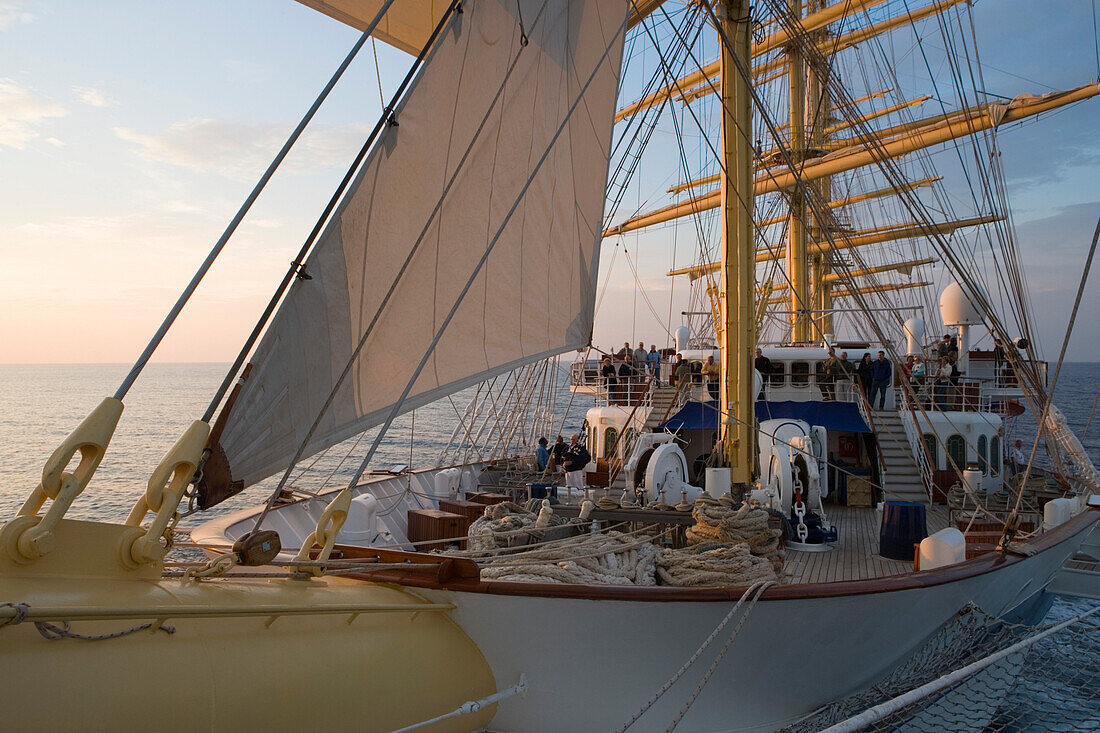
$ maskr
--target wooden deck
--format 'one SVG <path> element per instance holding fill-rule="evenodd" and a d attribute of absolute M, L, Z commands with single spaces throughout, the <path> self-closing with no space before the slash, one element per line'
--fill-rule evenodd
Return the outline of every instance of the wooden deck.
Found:
<path fill-rule="evenodd" d="M 808 552 L 788 550 L 784 570 L 789 584 L 847 581 L 882 577 L 913 572 L 913 561 L 893 561 L 879 555 L 879 527 L 876 521 L 877 516 L 874 508 L 858 508 L 827 504 L 826 509 L 829 521 L 839 529 L 839 541 L 833 545 L 834 550 L 823 552 Z M 929 535 L 948 526 L 948 509 L 944 506 L 933 506 L 928 509 L 927 522 Z"/>

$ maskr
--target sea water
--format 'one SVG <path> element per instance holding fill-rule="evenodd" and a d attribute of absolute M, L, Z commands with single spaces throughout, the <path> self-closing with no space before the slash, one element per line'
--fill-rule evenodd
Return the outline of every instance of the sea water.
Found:
<path fill-rule="evenodd" d="M 124 401 L 126 406 L 105 458 L 89 485 L 66 515 L 70 518 L 122 521 L 143 491 L 149 475 L 172 444 L 194 420 L 201 417 L 229 364 L 153 364 L 148 365 Z M 0 523 L 13 514 L 40 480 L 43 464 L 56 447 L 104 397 L 112 395 L 130 367 L 120 364 L 90 365 L 0 365 Z M 397 418 L 381 443 L 369 468 L 382 470 L 400 463 L 416 469 L 433 467 L 440 452 L 448 446 L 454 429 L 476 390 L 470 389 Z M 333 447 L 320 456 L 306 457 L 291 475 L 290 485 L 310 491 L 342 488 L 352 479 L 376 432 L 371 431 Z M 592 398 L 572 398 L 567 386 L 567 370 L 560 366 L 552 401 L 557 410 L 556 424 L 564 434 L 579 432 Z M 180 526 L 190 528 L 221 514 L 263 503 L 282 475 L 271 477 L 209 511 L 188 517 Z"/>

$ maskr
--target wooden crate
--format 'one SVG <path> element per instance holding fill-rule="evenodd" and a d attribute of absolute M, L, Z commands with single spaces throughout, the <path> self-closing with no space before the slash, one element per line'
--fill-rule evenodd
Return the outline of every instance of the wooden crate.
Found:
<path fill-rule="evenodd" d="M 855 476 L 849 476 L 847 480 L 847 487 L 846 502 L 847 506 L 858 507 L 869 507 L 873 506 L 873 486 L 869 479 Z"/>
<path fill-rule="evenodd" d="M 467 500 L 473 502 L 480 504 L 484 506 L 488 506 L 511 500 L 509 496 L 502 494 L 484 492 L 484 493 L 467 494 Z"/>
<path fill-rule="evenodd" d="M 964 533 L 966 552 L 966 559 L 971 559 L 994 551 L 998 545 L 1002 537 L 1003 533 L 1000 529 L 995 530 L 983 530 L 966 532 Z"/>
<path fill-rule="evenodd" d="M 475 521 L 484 515 L 485 505 L 467 500 L 455 499 L 453 500 L 440 500 L 439 503 L 440 510 L 464 516 L 467 523 L 466 530 Z"/>
<path fill-rule="evenodd" d="M 465 537 L 467 524 L 465 516 L 441 510 L 409 510 L 408 515 L 408 537 L 410 542 L 428 544 L 417 544 L 417 551 L 428 552 L 435 549 L 444 549 L 445 541 Z M 429 542 L 434 540 L 439 540 L 439 542 Z M 464 546 L 464 541 L 459 543 Z"/>

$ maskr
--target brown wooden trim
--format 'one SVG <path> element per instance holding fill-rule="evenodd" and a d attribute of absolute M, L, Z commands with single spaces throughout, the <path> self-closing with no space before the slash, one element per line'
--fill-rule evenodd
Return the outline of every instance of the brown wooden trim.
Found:
<path fill-rule="evenodd" d="M 449 586 L 454 581 L 462 581 L 475 584 L 480 582 L 480 569 L 474 561 L 465 558 L 461 558 L 385 549 L 338 545 L 335 549 L 339 550 L 340 557 L 349 559 L 376 558 L 383 563 L 408 563 L 411 569 L 398 571 L 365 571 L 354 576 L 377 580 L 385 580 L 380 576 L 391 573 L 415 578 L 419 581 L 431 581 L 440 586 Z"/>
<path fill-rule="evenodd" d="M 413 587 L 510 596 L 602 600 L 660 602 L 724 602 L 740 600 L 748 586 L 685 588 L 661 586 L 601 586 L 597 585 L 487 581 L 459 578 L 443 584 L 436 582 L 431 576 L 393 570 L 359 574 L 352 577 Z M 759 600 L 772 601 L 852 596 L 924 588 L 962 580 L 1011 566 L 1028 558 L 994 552 L 957 564 L 927 571 L 863 580 L 773 586 L 765 591 Z M 1036 538 L 1029 544 L 1041 552 L 1051 549 L 1067 540 L 1091 529 L 1100 519 L 1100 510 L 1088 509 L 1059 527 Z M 420 555 L 432 562 L 438 562 L 438 556 Z"/>

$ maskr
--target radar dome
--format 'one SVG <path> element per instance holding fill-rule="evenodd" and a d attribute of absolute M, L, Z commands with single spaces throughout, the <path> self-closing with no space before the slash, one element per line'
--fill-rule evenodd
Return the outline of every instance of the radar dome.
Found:
<path fill-rule="evenodd" d="M 984 319 L 982 310 L 973 301 L 985 300 L 984 293 L 979 293 L 977 297 L 971 298 L 959 283 L 953 282 L 944 289 L 940 297 L 941 320 L 945 326 L 954 326 L 975 325 L 983 323 Z"/>

